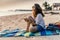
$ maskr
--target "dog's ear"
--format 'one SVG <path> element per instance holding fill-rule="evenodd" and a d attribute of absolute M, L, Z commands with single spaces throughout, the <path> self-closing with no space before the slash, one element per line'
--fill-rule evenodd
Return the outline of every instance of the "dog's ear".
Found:
<path fill-rule="evenodd" d="M 26 18 L 23 19 L 27 22 L 30 21 Z"/>
<path fill-rule="evenodd" d="M 24 18 L 25 22 L 27 18 Z"/>
<path fill-rule="evenodd" d="M 32 16 L 27 17 L 30 18 L 32 18 Z"/>

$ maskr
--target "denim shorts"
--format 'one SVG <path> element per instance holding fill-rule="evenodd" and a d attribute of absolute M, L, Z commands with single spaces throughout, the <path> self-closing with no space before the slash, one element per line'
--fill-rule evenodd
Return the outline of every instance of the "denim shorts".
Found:
<path fill-rule="evenodd" d="M 45 30 L 41 25 L 37 25 L 37 31 L 44 31 Z"/>

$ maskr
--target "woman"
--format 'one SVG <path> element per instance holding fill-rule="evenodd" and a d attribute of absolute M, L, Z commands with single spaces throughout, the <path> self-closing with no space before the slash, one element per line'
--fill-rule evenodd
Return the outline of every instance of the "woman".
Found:
<path fill-rule="evenodd" d="M 29 17 L 24 19 L 27 23 L 27 27 L 26 31 L 35 32 L 39 31 L 43 31 L 45 28 L 45 23 L 43 19 L 44 15 L 41 8 L 39 4 L 34 4 L 34 6 L 32 6 L 32 12 L 33 16 L 34 17 L 30 16 Z M 30 29 L 30 24 L 32 24 L 32 27 Z"/>

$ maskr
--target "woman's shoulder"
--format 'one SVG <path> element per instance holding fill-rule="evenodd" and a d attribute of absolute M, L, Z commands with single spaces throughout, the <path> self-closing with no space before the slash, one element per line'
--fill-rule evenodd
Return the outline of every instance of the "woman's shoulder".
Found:
<path fill-rule="evenodd" d="M 39 17 L 42 17 L 42 15 L 40 14 L 36 15 Z"/>

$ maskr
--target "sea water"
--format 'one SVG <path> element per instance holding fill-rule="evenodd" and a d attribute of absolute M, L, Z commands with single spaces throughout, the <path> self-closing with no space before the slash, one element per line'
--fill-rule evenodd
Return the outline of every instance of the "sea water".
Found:
<path fill-rule="evenodd" d="M 0 16 L 4 16 L 13 15 L 22 14 L 33 13 L 30 11 L 0 11 Z"/>

